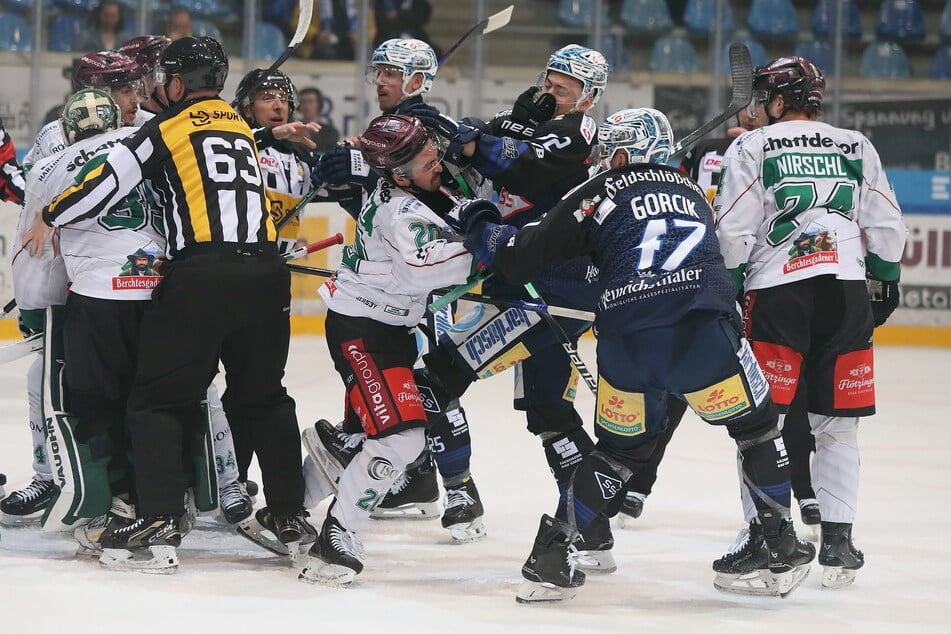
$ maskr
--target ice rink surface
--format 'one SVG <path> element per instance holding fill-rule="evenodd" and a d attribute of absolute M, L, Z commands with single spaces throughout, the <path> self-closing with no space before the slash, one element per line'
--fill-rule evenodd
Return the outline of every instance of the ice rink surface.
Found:
<path fill-rule="evenodd" d="M 524 417 L 510 408 L 511 376 L 500 376 L 476 385 L 463 399 L 473 436 L 473 474 L 484 500 L 488 538 L 476 543 L 453 546 L 437 520 L 375 522 L 363 536 L 368 552 L 367 568 L 351 589 L 335 589 L 301 583 L 288 564 L 209 520 L 202 520 L 179 549 L 180 570 L 169 577 L 107 572 L 95 560 L 75 559 L 75 541 L 65 536 L 45 536 L 36 528 L 0 528 L 0 631 L 12 633 L 127 631 L 132 632 L 380 632 L 438 632 L 445 634 L 500 632 L 693 632 L 738 634 L 744 632 L 951 632 L 951 349 L 883 347 L 876 351 L 878 414 L 861 425 L 862 481 L 855 536 L 868 561 L 852 587 L 837 591 L 820 591 L 818 564 L 803 585 L 785 600 L 724 595 L 713 588 L 710 564 L 730 547 L 742 523 L 732 442 L 724 430 L 706 426 L 690 413 L 675 436 L 642 517 L 625 530 L 615 529 L 617 573 L 591 577 L 574 600 L 561 605 L 523 607 L 514 601 L 521 565 L 530 549 L 541 512 L 553 512 L 557 494 L 538 441 L 524 430 Z M 322 337 L 294 337 L 286 382 L 303 428 L 318 418 L 339 419 L 343 402 L 341 382 L 332 369 Z M 32 474 L 24 379 L 29 359 L 0 366 L 0 470 L 8 475 L 7 491 L 25 484 Z M 594 399 L 581 386 L 578 401 L 580 411 L 590 420 Z M 585 341 L 581 351 L 593 366 L 593 342 Z M 313 511 L 312 523 L 320 527 L 326 504 Z"/>

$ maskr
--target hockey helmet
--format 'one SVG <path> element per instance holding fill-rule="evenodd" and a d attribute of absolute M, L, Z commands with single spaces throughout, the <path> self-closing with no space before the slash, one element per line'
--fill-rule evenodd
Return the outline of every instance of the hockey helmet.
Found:
<path fill-rule="evenodd" d="M 167 89 L 174 76 L 179 76 L 184 83 L 186 90 L 191 91 L 206 89 L 222 90 L 229 71 L 228 59 L 219 42 L 211 37 L 185 37 L 172 42 L 161 55 L 159 66 L 156 71 L 156 82 L 164 85 Z"/>
<path fill-rule="evenodd" d="M 243 77 L 236 91 L 235 101 L 231 105 L 239 112 L 250 105 L 255 95 L 263 90 L 270 90 L 282 92 L 289 104 L 289 114 L 297 108 L 299 103 L 297 90 L 288 76 L 279 70 L 255 69 Z"/>
<path fill-rule="evenodd" d="M 788 107 L 821 109 L 825 85 L 825 79 L 821 71 L 816 65 L 802 57 L 790 56 L 777 59 L 755 70 L 753 80 L 753 103 L 762 102 L 768 103 L 778 94 L 782 94 Z"/>
<path fill-rule="evenodd" d="M 385 175 L 396 174 L 407 178 L 407 171 L 403 168 L 434 139 L 431 132 L 416 118 L 404 115 L 391 114 L 377 117 L 371 121 L 366 131 L 358 137 L 363 157 L 371 167 Z"/>
<path fill-rule="evenodd" d="M 641 163 L 666 164 L 674 142 L 672 130 L 667 118 L 662 112 L 649 108 L 622 109 L 607 117 L 598 130 L 598 138 L 601 162 L 607 166 L 618 150 L 626 152 L 629 163 Z"/>
<path fill-rule="evenodd" d="M 559 72 L 579 80 L 583 83 L 582 100 L 592 98 L 595 104 L 603 93 L 606 87 L 610 66 L 603 55 L 598 51 L 575 44 L 571 44 L 561 48 L 551 55 L 546 65 L 546 72 L 551 71 Z"/>
<path fill-rule="evenodd" d="M 162 54 L 171 41 L 168 37 L 161 35 L 143 35 L 127 40 L 117 51 L 132 58 L 142 67 L 145 74 L 151 75 L 159 63 Z"/>
<path fill-rule="evenodd" d="M 145 74 L 144 68 L 132 58 L 117 51 L 101 51 L 84 55 L 76 62 L 73 70 L 72 85 L 74 93 L 84 88 L 114 88 L 135 83 L 142 79 Z"/>
<path fill-rule="evenodd" d="M 118 129 L 121 125 L 121 114 L 119 108 L 106 91 L 92 88 L 87 88 L 74 93 L 68 100 L 61 115 L 60 120 L 66 143 L 70 145 L 85 138 Z"/>
<path fill-rule="evenodd" d="M 430 91 L 438 69 L 438 62 L 433 48 L 424 41 L 417 39 L 404 39 L 394 38 L 386 41 L 381 44 L 373 51 L 370 66 L 367 70 L 367 83 L 372 83 L 376 77 L 377 67 L 381 65 L 388 65 L 400 69 L 403 75 L 402 91 L 407 98 Z M 419 73 L 423 78 L 422 87 L 409 93 L 407 87 L 413 75 Z"/>

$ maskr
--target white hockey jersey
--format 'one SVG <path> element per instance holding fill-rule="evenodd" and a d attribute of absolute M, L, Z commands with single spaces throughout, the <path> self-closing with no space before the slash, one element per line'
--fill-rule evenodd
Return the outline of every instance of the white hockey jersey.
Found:
<path fill-rule="evenodd" d="M 357 222 L 357 232 L 354 244 L 346 246 L 340 268 L 319 290 L 329 309 L 344 315 L 370 318 L 386 324 L 411 327 L 417 325 L 425 315 L 427 295 L 434 289 L 464 283 L 473 270 L 473 258 L 460 242 L 449 242 L 439 237 L 439 231 L 445 224 L 438 215 L 410 194 L 382 179 L 364 205 Z"/>
<path fill-rule="evenodd" d="M 279 222 L 291 211 L 310 189 L 310 167 L 294 153 L 282 151 L 279 147 L 258 145 L 258 155 L 271 217 L 275 224 Z M 302 212 L 282 227 L 278 236 L 278 246 L 281 253 L 286 253 L 293 249 L 300 232 Z"/>
<path fill-rule="evenodd" d="M 164 230 L 161 213 L 157 210 L 152 193 L 143 182 L 124 201 L 101 216 L 82 220 L 59 228 L 59 244 L 73 292 L 88 297 L 125 300 L 148 300 L 161 277 L 152 267 L 165 248 Z M 104 161 L 108 152 L 125 138 L 137 131 L 136 127 L 125 127 L 77 142 L 59 154 L 38 162 L 28 176 L 28 184 L 33 181 L 44 206 L 69 187 L 81 181 L 85 173 Z"/>
<path fill-rule="evenodd" d="M 64 133 L 61 125 L 59 119 L 57 119 L 43 126 L 37 136 L 33 145 L 24 157 L 22 164 L 25 171 L 29 171 L 37 163 L 43 159 L 49 157 L 66 149 L 66 145 Z"/>
<path fill-rule="evenodd" d="M 793 120 L 767 126 L 738 137 L 725 153 L 719 190 L 714 201 L 718 235 L 727 268 L 733 270 L 746 264 L 745 291 L 771 287 L 830 273 L 843 280 L 865 280 L 867 266 L 872 277 L 887 280 L 897 279 L 907 231 L 898 204 L 873 145 L 860 132 L 836 128 L 818 121 Z"/>

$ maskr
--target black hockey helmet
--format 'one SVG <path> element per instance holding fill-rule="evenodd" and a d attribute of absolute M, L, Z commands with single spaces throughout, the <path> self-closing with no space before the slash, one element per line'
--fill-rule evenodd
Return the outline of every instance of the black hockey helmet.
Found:
<path fill-rule="evenodd" d="M 156 73 L 156 81 L 162 83 L 167 89 L 174 76 L 180 77 L 188 91 L 207 89 L 222 90 L 229 71 L 228 59 L 220 43 L 212 37 L 203 37 L 185 37 L 172 42 L 161 55 L 159 68 Z"/>
<path fill-rule="evenodd" d="M 358 137 L 363 157 L 371 167 L 386 175 L 395 173 L 405 177 L 406 175 L 401 169 L 426 147 L 429 142 L 434 140 L 430 131 L 416 118 L 404 115 L 390 114 L 379 116 L 371 121 L 366 131 Z"/>
<path fill-rule="evenodd" d="M 145 74 L 152 74 L 159 63 L 162 54 L 171 42 L 168 37 L 161 35 L 145 35 L 132 38 L 119 47 L 118 51 L 134 59 L 144 70 Z"/>
<path fill-rule="evenodd" d="M 825 85 L 825 80 L 821 71 L 816 65 L 802 57 L 790 56 L 777 59 L 755 70 L 753 80 L 754 100 L 768 103 L 778 94 L 782 94 L 788 106 L 799 109 L 821 109 Z"/>
<path fill-rule="evenodd" d="M 289 77 L 280 70 L 254 69 L 242 78 L 236 91 L 235 99 L 232 105 L 239 113 L 244 108 L 250 106 L 251 102 L 256 94 L 267 89 L 283 92 L 289 104 L 289 114 L 297 108 L 299 103 L 297 90 Z"/>
<path fill-rule="evenodd" d="M 94 88 L 109 89 L 135 83 L 145 75 L 144 69 L 132 58 L 117 51 L 101 51 L 84 55 L 75 62 L 73 70 L 72 83 L 73 92 L 86 88 Z"/>

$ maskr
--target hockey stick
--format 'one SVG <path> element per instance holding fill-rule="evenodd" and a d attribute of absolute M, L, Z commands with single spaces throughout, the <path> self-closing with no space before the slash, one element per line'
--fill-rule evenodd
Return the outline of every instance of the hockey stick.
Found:
<path fill-rule="evenodd" d="M 500 11 L 477 23 L 459 38 L 437 62 L 442 65 L 461 45 L 473 35 L 484 35 L 499 29 L 505 26 L 509 23 L 515 5 L 510 5 L 501 11 Z"/>
<path fill-rule="evenodd" d="M 277 222 L 275 224 L 277 231 L 279 231 L 301 212 L 304 206 L 310 202 L 318 192 L 318 188 L 314 188 L 309 191 L 286 215 Z"/>
<path fill-rule="evenodd" d="M 0 318 L 6 317 L 16 306 L 16 299 L 14 298 L 9 301 L 0 311 Z"/>
<path fill-rule="evenodd" d="M 478 275 L 464 284 L 459 285 L 450 289 L 443 295 L 428 305 L 428 310 L 434 314 L 445 307 L 458 299 L 462 298 L 466 295 L 471 295 L 469 292 L 478 285 L 491 274 L 486 271 L 480 271 Z"/>
<path fill-rule="evenodd" d="M 542 303 L 534 303 L 521 300 L 507 299 L 472 293 L 463 293 L 457 299 L 474 302 L 490 304 L 502 307 L 511 307 L 520 308 L 534 312 L 542 312 L 546 311 L 555 316 L 588 321 L 593 321 L 594 313 L 556 306 L 552 306 Z M 288 268 L 293 272 L 322 277 L 332 277 L 337 271 L 287 263 Z M 438 294 L 455 290 L 456 289 L 435 289 L 433 293 Z"/>
<path fill-rule="evenodd" d="M 299 11 L 298 22 L 295 33 L 285 50 L 278 59 L 273 62 L 269 69 L 271 72 L 277 69 L 283 64 L 302 42 L 310 26 L 313 13 L 313 0 L 299 0 Z"/>
<path fill-rule="evenodd" d="M 290 261 L 305 257 L 311 253 L 339 244 L 343 244 L 344 238 L 340 232 L 332 236 L 294 249 L 283 256 L 285 261 Z"/>
<path fill-rule="evenodd" d="M 43 333 L 40 332 L 20 341 L 0 347 L 0 364 L 16 360 L 43 349 Z"/>
<path fill-rule="evenodd" d="M 729 54 L 732 82 L 732 88 L 731 99 L 725 111 L 716 116 L 682 138 L 674 147 L 668 159 L 673 160 L 680 158 L 688 151 L 703 137 L 728 120 L 749 104 L 752 98 L 752 91 L 753 69 L 749 50 L 743 43 L 735 42 L 730 46 Z"/>

